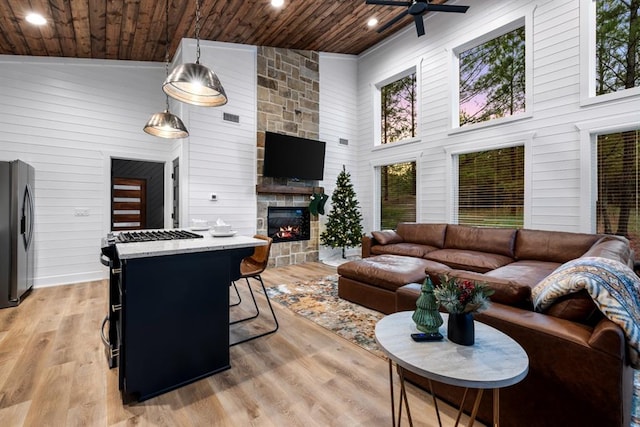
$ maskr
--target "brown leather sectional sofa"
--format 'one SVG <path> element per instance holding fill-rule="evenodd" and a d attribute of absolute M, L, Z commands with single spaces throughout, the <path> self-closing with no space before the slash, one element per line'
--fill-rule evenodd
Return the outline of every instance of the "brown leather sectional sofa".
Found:
<path fill-rule="evenodd" d="M 421 283 L 429 274 L 436 281 L 441 274 L 485 282 L 495 290 L 489 309 L 475 315 L 476 319 L 503 331 L 522 345 L 530 359 L 529 373 L 523 381 L 501 391 L 500 413 L 502 426 L 629 426 L 633 388 L 633 371 L 628 362 L 625 338 L 621 329 L 601 314 L 587 293 L 583 291 L 564 297 L 543 313 L 533 312 L 531 289 L 563 263 L 582 256 L 599 256 L 617 260 L 633 267 L 634 255 L 626 239 L 616 236 L 520 229 L 484 228 L 442 224 L 400 223 L 395 231 L 372 232 L 372 236 L 362 236 L 362 259 L 345 263 L 339 267 L 339 295 L 343 298 L 386 313 L 415 309 Z M 434 382 L 435 394 L 457 405 L 461 401 L 462 389 Z M 492 414 L 492 393 L 484 393 L 478 417 L 490 425 Z M 427 380 L 416 375 L 407 375 L 408 379 L 427 389 Z M 467 397 L 469 412 L 473 398 Z"/>

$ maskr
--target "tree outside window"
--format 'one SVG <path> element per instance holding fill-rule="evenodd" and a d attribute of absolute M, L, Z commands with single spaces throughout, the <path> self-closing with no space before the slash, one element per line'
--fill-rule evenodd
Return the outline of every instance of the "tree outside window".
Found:
<path fill-rule="evenodd" d="M 606 94 L 640 86 L 640 0 L 597 0 L 596 5 L 596 95 Z"/>
<path fill-rule="evenodd" d="M 509 227 L 522 227 L 524 222 L 524 146 L 510 147 L 458 155 L 458 224 L 480 226 Z"/>
<path fill-rule="evenodd" d="M 459 126 L 463 126 L 514 115 L 525 111 L 525 30 L 524 26 L 460 53 L 459 58 Z"/>
<path fill-rule="evenodd" d="M 407 162 L 383 166 L 379 168 L 380 172 L 380 207 L 381 229 L 395 229 L 398 222 L 412 222 L 416 221 L 416 162 Z"/>
<path fill-rule="evenodd" d="M 407 76 L 381 87 L 381 143 L 386 144 L 395 142 L 414 137 L 416 136 L 417 121 L 416 104 L 416 72 Z"/>
<path fill-rule="evenodd" d="M 637 130 L 598 135 L 597 142 L 598 171 L 597 175 L 598 196 L 596 204 L 596 212 L 597 232 L 625 236 L 631 241 L 632 248 L 637 252 L 640 248 L 640 217 L 638 191 L 640 168 L 640 129 Z"/>

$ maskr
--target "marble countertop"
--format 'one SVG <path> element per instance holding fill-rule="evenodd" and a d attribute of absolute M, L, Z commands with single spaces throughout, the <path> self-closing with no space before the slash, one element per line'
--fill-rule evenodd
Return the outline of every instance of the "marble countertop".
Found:
<path fill-rule="evenodd" d="M 120 243 L 116 243 L 116 247 L 118 254 L 121 259 L 127 259 L 171 255 L 187 253 L 224 250 L 259 246 L 268 244 L 266 241 L 247 236 L 237 235 L 230 237 L 214 237 L 207 231 L 197 233 L 203 235 L 203 238 L 141 242 Z"/>
<path fill-rule="evenodd" d="M 487 389 L 504 387 L 518 383 L 527 375 L 529 358 L 523 348 L 514 340 L 500 331 L 479 321 L 475 321 L 475 343 L 471 346 L 463 346 L 448 341 L 446 328 L 447 322 L 447 313 L 442 313 L 444 322 L 439 331 L 444 337 L 443 341 L 420 342 L 413 341 L 409 334 L 420 332 L 411 318 L 413 311 L 404 311 L 384 317 L 376 324 L 375 331 L 376 340 L 380 345 L 384 353 L 404 368 L 427 378 L 456 386 Z"/>

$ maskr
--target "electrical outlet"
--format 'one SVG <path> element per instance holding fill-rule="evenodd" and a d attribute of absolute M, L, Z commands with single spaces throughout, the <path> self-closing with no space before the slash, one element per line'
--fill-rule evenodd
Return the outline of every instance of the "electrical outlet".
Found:
<path fill-rule="evenodd" d="M 212 201 L 217 201 L 217 194 L 215 193 L 210 193 L 209 200 Z"/>
<path fill-rule="evenodd" d="M 87 208 L 75 208 L 74 215 L 74 216 L 78 217 L 83 216 L 89 216 L 90 214 L 89 209 Z"/>

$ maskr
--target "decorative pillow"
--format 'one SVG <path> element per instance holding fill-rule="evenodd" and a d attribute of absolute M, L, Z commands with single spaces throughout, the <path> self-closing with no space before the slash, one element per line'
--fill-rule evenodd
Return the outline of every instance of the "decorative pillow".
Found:
<path fill-rule="evenodd" d="M 403 242 L 403 238 L 399 235 L 393 230 L 384 230 L 380 231 L 372 231 L 371 233 L 375 240 L 379 243 L 383 245 L 395 243 L 399 243 Z"/>
<path fill-rule="evenodd" d="M 548 310 L 559 297 L 578 292 L 583 289 L 587 291 L 600 311 L 610 320 L 622 328 L 627 339 L 631 365 L 636 369 L 640 369 L 640 279 L 630 267 L 618 261 L 610 259 L 597 257 L 583 257 L 568 262 L 560 266 L 549 276 L 540 282 L 532 291 L 532 296 L 535 310 L 544 312 Z"/>

